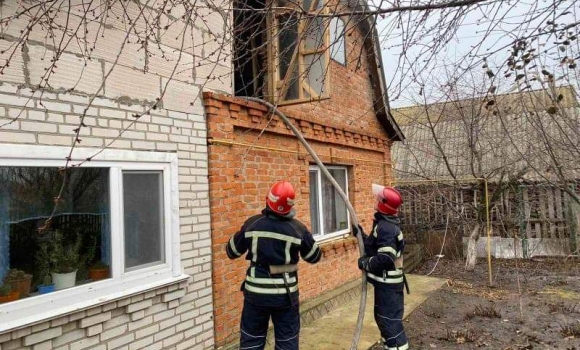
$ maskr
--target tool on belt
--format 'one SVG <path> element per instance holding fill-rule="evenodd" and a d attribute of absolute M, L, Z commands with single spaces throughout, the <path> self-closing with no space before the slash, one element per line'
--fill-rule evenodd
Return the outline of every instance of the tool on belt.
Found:
<path fill-rule="evenodd" d="M 271 275 L 278 274 L 282 274 L 282 276 L 287 294 L 289 298 L 290 304 L 292 309 L 296 309 L 296 306 L 292 297 L 288 281 L 290 273 L 295 272 L 298 270 L 297 264 L 288 264 L 286 265 L 269 265 L 269 270 Z"/>
<path fill-rule="evenodd" d="M 394 264 L 395 264 L 395 268 L 403 270 L 403 257 L 401 253 L 401 256 L 395 259 Z M 403 271 L 402 277 L 403 275 L 403 280 L 407 295 L 408 294 L 410 294 L 410 291 L 407 279 L 405 274 Z"/>
<path fill-rule="evenodd" d="M 275 274 L 290 273 L 295 272 L 299 269 L 298 268 L 297 264 L 288 264 L 284 265 L 269 265 L 269 268 L 270 274 Z"/>

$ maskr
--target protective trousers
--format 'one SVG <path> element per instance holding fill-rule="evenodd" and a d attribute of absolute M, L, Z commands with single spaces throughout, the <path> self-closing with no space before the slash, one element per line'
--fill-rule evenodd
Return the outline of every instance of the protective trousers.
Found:
<path fill-rule="evenodd" d="M 375 297 L 374 317 L 381 334 L 383 345 L 385 350 L 405 350 L 409 349 L 407 338 L 403 326 L 404 304 L 404 296 L 402 288 L 393 289 L 392 286 L 385 286 L 376 284 L 374 289 Z"/>
<path fill-rule="evenodd" d="M 241 318 L 240 341 L 240 350 L 248 349 L 255 350 L 262 350 L 265 346 L 268 327 L 270 316 L 274 325 L 275 343 L 275 349 L 280 350 L 299 350 L 299 344 L 300 318 L 298 307 L 282 306 L 262 306 L 251 303 L 245 299 Z"/>

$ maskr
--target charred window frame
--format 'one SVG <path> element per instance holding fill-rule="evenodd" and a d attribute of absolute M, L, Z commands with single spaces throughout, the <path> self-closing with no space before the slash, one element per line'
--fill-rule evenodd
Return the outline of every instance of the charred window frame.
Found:
<path fill-rule="evenodd" d="M 330 17 L 317 15 L 328 14 L 328 9 L 322 0 L 260 0 L 235 0 L 234 5 L 234 40 L 233 44 L 234 90 L 236 96 L 250 96 L 264 98 L 278 104 L 305 102 L 329 97 L 330 85 L 328 70 L 330 58 Z"/>
<path fill-rule="evenodd" d="M 264 90 L 267 76 L 267 66 L 268 54 L 267 35 L 266 0 L 239 0 L 234 2 L 234 29 L 233 52 L 234 80 L 234 94 L 237 96 L 249 96 L 263 98 L 268 94 Z"/>
<path fill-rule="evenodd" d="M 330 84 L 328 71 L 329 63 L 329 18 L 315 15 L 328 13 L 328 8 L 324 5 L 323 0 L 304 0 L 300 3 L 283 0 L 278 0 L 278 10 L 273 12 L 272 20 L 271 47 L 270 55 L 272 86 L 271 93 L 275 102 L 282 104 L 318 100 L 329 96 Z M 307 11 L 309 15 L 302 15 L 303 10 Z"/>

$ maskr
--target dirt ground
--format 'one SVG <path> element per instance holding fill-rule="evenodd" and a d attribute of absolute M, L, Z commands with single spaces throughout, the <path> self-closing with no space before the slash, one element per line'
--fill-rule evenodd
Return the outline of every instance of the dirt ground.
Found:
<path fill-rule="evenodd" d="M 418 309 L 405 320 L 406 333 L 410 339 L 411 349 L 488 349 L 509 350 L 532 349 L 557 349 L 580 350 L 580 261 L 559 259 L 509 260 L 493 260 L 493 286 L 490 288 L 486 261 L 479 261 L 475 272 L 465 272 L 462 261 L 451 261 L 442 259 L 431 276 L 448 279 L 447 285 L 435 293 Z M 425 274 L 432 270 L 435 260 L 425 262 L 415 273 Z"/>

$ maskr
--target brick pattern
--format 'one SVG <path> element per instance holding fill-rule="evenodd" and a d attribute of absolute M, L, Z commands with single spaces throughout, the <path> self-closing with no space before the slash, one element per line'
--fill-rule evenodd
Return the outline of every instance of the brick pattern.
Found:
<path fill-rule="evenodd" d="M 159 45 L 150 45 L 148 53 L 132 33 L 124 44 L 128 26 L 125 16 L 109 16 L 106 27 L 89 18 L 85 26 L 78 24 L 84 7 L 72 6 L 68 17 L 66 8 L 62 13 L 51 12 L 54 21 L 63 24 L 70 19 L 70 28 L 79 27 L 88 34 L 72 40 L 73 44 L 63 47 L 58 66 L 49 79 L 51 90 L 38 90 L 38 85 L 50 64 L 56 41 L 47 37 L 48 32 L 37 24 L 22 47 L 15 50 L 9 66 L 0 78 L 0 143 L 71 146 L 82 114 L 87 113 L 80 134 L 82 147 L 121 149 L 178 153 L 179 163 L 180 246 L 184 273 L 192 276 L 190 282 L 158 289 L 0 335 L 0 349 L 110 350 L 115 349 L 199 349 L 214 348 L 212 303 L 210 218 L 209 214 L 207 136 L 203 105 L 199 93 L 202 89 L 226 92 L 231 91 L 229 75 L 231 70 L 228 62 L 213 64 L 203 61 L 204 54 L 218 51 L 223 39 L 223 18 L 217 13 L 212 16 L 212 32 L 204 20 L 198 18 L 186 29 L 179 6 L 162 4 L 165 10 L 160 16 Z M 0 63 L 4 64 L 22 30 L 30 24 L 25 16 L 13 17 L 0 40 Z M 112 13 L 121 14 L 127 9 L 133 18 L 142 10 L 136 2 L 114 3 Z M 0 11 L 9 18 L 18 10 L 17 1 L 0 2 Z M 152 18 L 162 2 L 141 1 L 141 6 L 151 6 L 143 12 Z M 93 47 L 90 60 L 82 59 L 83 37 L 88 40 L 87 49 Z M 143 113 L 155 103 L 157 108 L 137 119 L 133 115 Z M 103 77 L 113 68 L 112 75 L 103 83 Z M 183 48 L 181 44 L 182 33 L 186 33 Z M 136 27 L 143 29 L 143 24 L 138 19 Z M 176 63 L 180 67 L 172 77 Z M 157 101 L 163 89 L 166 94 Z M 89 107 L 88 102 L 96 95 Z M 116 67 L 111 64 L 118 59 Z"/>
<path fill-rule="evenodd" d="M 213 347 L 213 330 L 211 288 L 208 182 L 206 134 L 204 119 L 201 115 L 158 109 L 144 116 L 111 144 L 111 149 L 134 149 L 177 152 L 179 157 L 179 171 L 182 265 L 186 273 L 193 276 L 192 282 L 163 288 L 135 296 L 21 329 L 0 336 L 0 349 L 53 349 L 66 350 L 89 349 L 203 349 Z M 46 145 L 72 145 L 72 131 L 79 119 L 78 111 L 86 108 L 81 95 L 58 93 L 46 93 L 41 101 L 37 98 L 21 98 L 27 94 L 26 89 L 5 84 L 0 86 L 0 116 L 18 115 L 18 119 L 7 128 L 0 128 L 0 142 Z M 81 145 L 100 147 L 110 143 L 119 133 L 120 128 L 133 120 L 132 113 L 142 111 L 146 107 L 139 105 L 129 105 L 110 99 L 101 99 L 88 112 Z M 7 118 L 0 118 L 0 123 L 7 122 Z M 158 139 L 163 134 L 166 138 Z"/>
<path fill-rule="evenodd" d="M 361 33 L 356 21 L 345 20 L 347 26 L 346 31 L 347 35 L 346 40 L 346 66 L 331 59 L 329 67 L 329 81 L 330 87 L 329 98 L 313 103 L 302 103 L 282 106 L 280 110 L 301 120 L 320 123 L 325 126 L 329 126 L 354 130 L 355 133 L 372 134 L 384 138 L 380 124 L 375 116 L 373 105 L 375 99 L 370 77 L 372 73 L 362 45 L 369 33 Z M 341 1 L 337 4 L 332 6 L 345 6 Z M 317 117 L 324 114 L 324 119 Z M 347 13 L 351 9 L 344 8 Z"/>
<path fill-rule="evenodd" d="M 192 24 L 185 39 L 195 37 L 196 45 L 186 40 L 185 47 L 190 48 L 180 54 L 178 73 L 168 82 L 178 57 L 174 49 L 182 48 L 179 38 L 184 29 L 180 13 L 162 14 L 161 46 L 149 45 L 154 50 L 163 50 L 163 54 L 149 51 L 149 56 L 133 36 L 124 44 L 127 24 L 122 16 L 110 16 L 104 29 L 97 21 L 89 22 L 86 28 L 89 40 L 96 40 L 90 61 L 81 59 L 83 45 L 77 41 L 65 48 L 48 84 L 55 90 L 36 91 L 55 49 L 41 25 L 31 32 L 23 48 L 16 49 L 9 65 L 0 78 L 0 125 L 8 123 L 0 128 L 0 143 L 70 146 L 81 115 L 86 112 L 85 125 L 81 131 L 81 146 L 99 148 L 107 145 L 114 149 L 176 152 L 179 158 L 180 222 L 182 264 L 185 273 L 193 276 L 190 282 L 161 288 L 72 314 L 63 316 L 0 335 L 0 349 L 63 350 L 90 349 L 94 350 L 131 349 L 201 349 L 214 348 L 213 327 L 209 221 L 207 137 L 203 107 L 198 95 L 202 88 L 227 92 L 232 88 L 220 81 L 228 81 L 229 64 L 208 65 L 198 68 L 203 52 L 214 52 L 220 45 L 219 40 L 210 40 L 209 28 L 200 20 Z M 21 15 L 7 25 L 0 41 L 0 62 L 4 63 L 12 51 L 14 39 L 21 36 L 21 30 L 30 23 Z M 19 9 L 16 1 L 3 1 L 0 5 L 2 13 L 9 17 Z M 97 91 L 123 45 L 124 49 L 114 70 L 101 91 Z M 71 7 L 71 28 L 77 27 L 82 7 Z M 159 108 L 136 120 L 133 115 L 144 111 L 155 103 Z M 123 5 L 117 3 L 112 6 L 124 6 L 135 16 L 137 3 L 129 2 Z M 65 9 L 63 15 L 52 13 L 54 20 L 62 24 L 67 16 Z M 223 27 L 216 17 L 213 32 L 218 37 Z M 161 101 L 156 101 L 165 85 L 167 90 Z M 94 93 L 98 95 L 89 107 L 89 99 Z M 112 12 L 119 14 L 124 11 L 116 7 Z M 222 80 L 215 79 L 214 75 L 220 75 Z M 203 36 L 206 42 L 200 45 Z"/>
<path fill-rule="evenodd" d="M 145 348 L 174 349 L 190 349 L 193 344 L 202 349 L 212 347 L 212 336 L 211 325 L 204 326 L 203 320 L 208 320 L 208 317 L 192 319 L 190 303 L 183 299 L 179 300 L 177 309 L 171 309 L 169 303 L 163 301 L 166 297 L 173 298 L 177 293 L 184 296 L 189 284 L 185 282 L 179 285 L 161 288 L 137 297 L 137 299 L 146 298 L 142 301 L 149 301 L 144 311 L 146 318 L 138 322 L 129 322 L 128 310 L 136 297 L 131 297 L 54 320 L 44 322 L 34 326 L 4 334 L 0 336 L 0 343 L 3 349 L 57 349 L 61 350 L 100 349 L 141 349 Z M 158 322 L 162 319 L 170 319 L 165 315 L 169 310 L 172 322 Z M 189 320 L 191 327 L 182 327 L 176 326 Z"/>
<path fill-rule="evenodd" d="M 309 167 L 313 161 L 301 144 L 278 117 L 272 117 L 267 108 L 259 104 L 214 93 L 204 93 L 204 99 L 208 125 L 212 232 L 215 332 L 217 346 L 224 346 L 239 337 L 239 321 L 243 297 L 239 289 L 249 263 L 242 259 L 230 261 L 225 254 L 225 243 L 239 229 L 245 218 L 260 212 L 265 205 L 265 196 L 272 183 L 283 178 L 292 182 L 297 190 L 296 206 L 298 219 L 310 226 L 309 187 Z M 388 183 L 391 177 L 390 152 L 391 141 L 380 126 L 373 112 L 371 85 L 366 71 L 349 72 L 354 65 L 350 60 L 346 67 L 333 62 L 330 74 L 351 77 L 343 82 L 332 83 L 334 93 L 329 100 L 282 107 L 281 109 L 301 131 L 324 163 L 347 166 L 349 181 L 349 197 L 364 228 L 371 229 L 374 199 L 370 190 L 372 183 Z M 302 301 L 314 298 L 360 277 L 356 262 L 359 255 L 357 242 L 352 236 L 320 244 L 325 257 L 316 266 L 300 262 L 300 296 Z M 247 146 L 229 145 L 219 141 L 256 145 L 260 147 L 247 152 Z"/>

